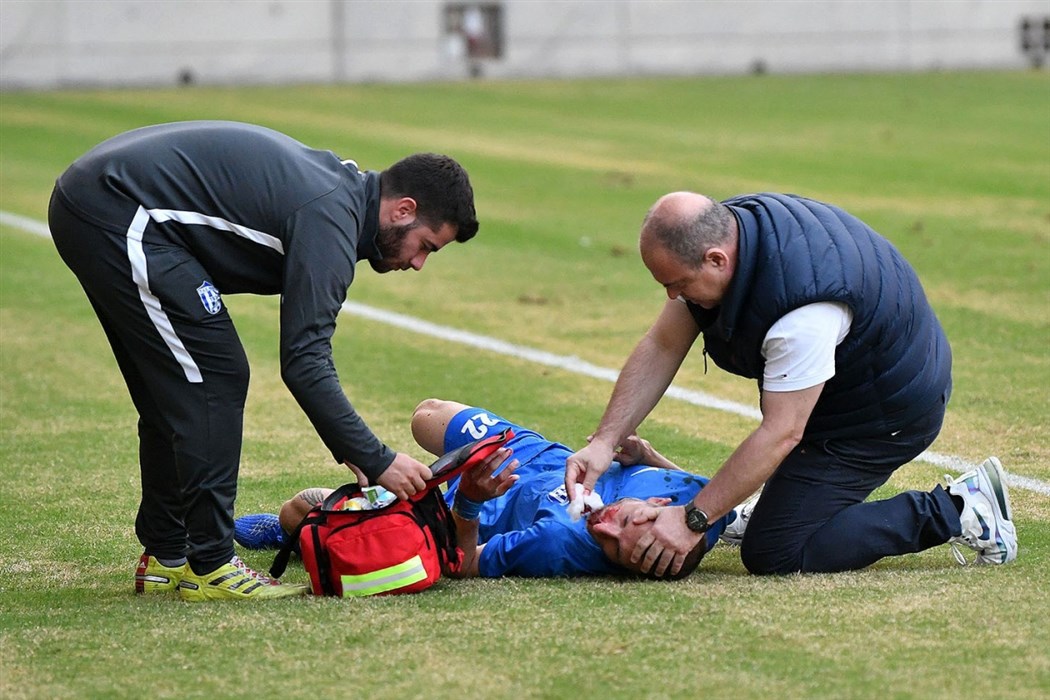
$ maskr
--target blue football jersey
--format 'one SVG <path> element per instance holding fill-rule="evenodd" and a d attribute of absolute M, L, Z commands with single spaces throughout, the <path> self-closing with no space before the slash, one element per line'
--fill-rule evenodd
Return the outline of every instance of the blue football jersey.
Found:
<path fill-rule="evenodd" d="M 479 541 L 485 545 L 479 560 L 480 575 L 488 577 L 510 575 L 544 577 L 621 573 L 625 570 L 608 560 L 586 528 L 586 520 L 571 521 L 567 508 L 570 502 L 564 486 L 565 460 L 574 453 L 570 448 L 547 440 L 537 433 L 479 408 L 468 408 L 457 414 L 445 431 L 445 451 L 510 427 L 516 434 L 507 446 L 514 451 L 510 460 L 517 459 L 519 480 L 507 493 L 482 505 L 479 526 Z M 670 498 L 673 505 L 680 505 L 692 499 L 708 480 L 686 472 L 639 465 L 624 468 L 615 463 L 598 481 L 595 490 L 606 504 L 627 497 L 643 499 L 656 496 Z M 458 483 L 457 479 L 450 484 L 446 497 L 450 505 Z M 714 542 L 725 523 L 720 521 L 708 541 Z"/>

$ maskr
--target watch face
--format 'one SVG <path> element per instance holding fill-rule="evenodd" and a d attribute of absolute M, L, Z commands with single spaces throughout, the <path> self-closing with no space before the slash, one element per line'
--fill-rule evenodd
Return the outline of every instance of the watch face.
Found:
<path fill-rule="evenodd" d="M 691 507 L 686 507 L 686 523 L 688 528 L 694 532 L 703 533 L 709 528 L 708 521 L 705 513 L 690 504 Z"/>

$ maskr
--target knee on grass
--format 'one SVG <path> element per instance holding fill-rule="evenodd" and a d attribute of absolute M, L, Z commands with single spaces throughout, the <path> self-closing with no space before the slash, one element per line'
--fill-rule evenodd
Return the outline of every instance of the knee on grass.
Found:
<path fill-rule="evenodd" d="M 282 530 L 287 534 L 293 533 L 303 519 L 313 507 L 323 501 L 334 490 L 315 487 L 304 489 L 283 504 L 279 512 L 279 519 Z"/>
<path fill-rule="evenodd" d="M 768 576 L 796 573 L 801 570 L 801 552 L 781 549 L 761 548 L 754 544 L 755 540 L 745 537 L 741 547 L 741 560 L 748 572 L 753 575 Z"/>

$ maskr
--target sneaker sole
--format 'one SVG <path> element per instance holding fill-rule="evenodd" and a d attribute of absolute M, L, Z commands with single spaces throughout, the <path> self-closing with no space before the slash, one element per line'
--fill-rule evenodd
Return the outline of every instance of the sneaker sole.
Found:
<path fill-rule="evenodd" d="M 202 586 L 184 580 L 179 586 L 179 594 L 182 600 L 189 602 L 199 602 L 211 600 L 269 600 L 303 596 L 309 592 L 305 585 L 293 584 L 281 584 L 279 593 L 270 592 L 266 595 L 232 593 L 225 589 L 220 589 L 206 584 Z"/>
<path fill-rule="evenodd" d="M 177 591 L 179 587 L 179 581 L 159 576 L 148 574 L 136 575 L 135 580 L 135 592 L 140 595 L 147 594 L 155 594 L 172 593 Z"/>
<path fill-rule="evenodd" d="M 1006 556 L 1004 560 L 996 563 L 1008 563 L 1016 558 L 1018 549 L 1016 531 L 1011 518 L 1011 509 L 1008 491 L 1005 482 L 1005 473 L 999 460 L 991 456 L 982 466 L 979 472 L 987 482 L 989 488 L 995 496 L 993 503 L 996 530 L 994 534 L 995 538 L 1003 544 L 1006 549 Z"/>

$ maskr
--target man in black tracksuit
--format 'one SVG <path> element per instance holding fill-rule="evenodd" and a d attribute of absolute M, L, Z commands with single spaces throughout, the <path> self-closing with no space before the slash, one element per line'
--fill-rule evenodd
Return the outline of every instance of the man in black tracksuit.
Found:
<path fill-rule="evenodd" d="M 474 236 L 478 227 L 468 175 L 453 159 L 432 154 L 411 155 L 384 172 L 359 172 L 356 165 L 260 126 L 226 122 L 186 122 L 141 128 L 109 139 L 82 156 L 57 180 L 49 211 L 49 224 L 60 255 L 80 281 L 108 337 L 138 413 L 142 496 L 135 530 L 145 549 L 136 578 L 138 592 L 179 589 L 185 599 L 270 597 L 278 588 L 243 566 L 233 553 L 233 514 L 249 366 L 221 294 L 234 293 L 281 294 L 280 343 L 282 377 L 335 459 L 405 499 L 423 487 L 427 466 L 388 447 L 373 434 L 344 395 L 332 361 L 331 338 L 358 261 L 365 258 L 377 272 L 422 268 L 427 256 L 453 240 L 464 242 Z"/>

